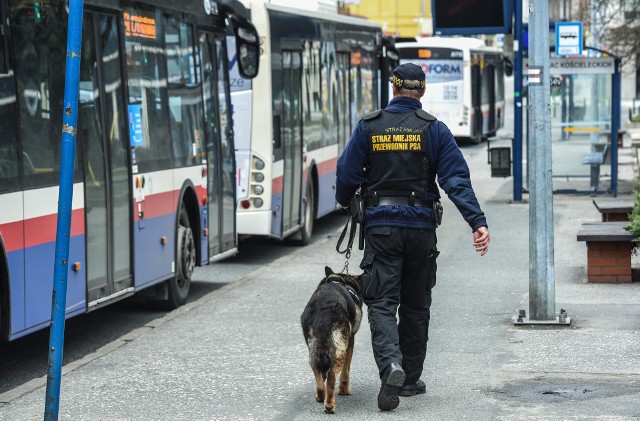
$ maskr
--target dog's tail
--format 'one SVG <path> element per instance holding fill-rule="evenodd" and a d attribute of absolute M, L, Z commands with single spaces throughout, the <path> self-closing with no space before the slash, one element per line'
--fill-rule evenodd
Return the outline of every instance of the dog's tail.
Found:
<path fill-rule="evenodd" d="M 333 366 L 334 362 L 334 353 L 330 349 L 326 349 L 318 350 L 315 360 L 315 369 L 322 374 L 323 380 L 326 380 L 329 370 Z"/>

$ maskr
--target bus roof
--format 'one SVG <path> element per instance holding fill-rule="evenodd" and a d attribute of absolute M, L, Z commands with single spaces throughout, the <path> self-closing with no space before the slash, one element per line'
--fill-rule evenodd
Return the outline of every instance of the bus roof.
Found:
<path fill-rule="evenodd" d="M 269 3 L 265 2 L 265 0 L 240 0 L 244 5 L 248 7 L 260 6 L 264 5 L 269 9 L 318 19 L 346 24 L 364 26 L 379 29 L 381 32 L 381 26 L 379 23 L 362 18 L 338 14 L 339 13 L 331 13 L 321 10 L 311 10 L 303 8 L 291 7 L 283 4 Z"/>
<path fill-rule="evenodd" d="M 465 49 L 475 50 L 496 51 L 502 51 L 499 49 L 486 46 L 485 42 L 481 39 L 468 37 L 427 37 L 423 38 L 416 38 L 416 41 L 412 42 L 398 42 L 394 45 L 399 49 L 409 47 L 434 47 L 458 49 L 464 50 Z"/>

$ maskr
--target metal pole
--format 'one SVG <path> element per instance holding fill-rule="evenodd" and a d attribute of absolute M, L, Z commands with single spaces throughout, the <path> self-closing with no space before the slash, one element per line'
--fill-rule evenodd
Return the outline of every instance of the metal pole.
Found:
<path fill-rule="evenodd" d="M 595 4 L 595 0 L 590 0 L 590 40 L 589 45 L 595 47 L 596 45 L 595 38 L 596 40 L 595 33 L 596 19 Z M 592 51 L 590 50 L 588 54 L 588 56 L 592 56 Z"/>
<path fill-rule="evenodd" d="M 514 101 L 514 115 L 513 168 L 514 175 L 513 180 L 514 185 L 513 190 L 513 202 L 522 202 L 522 198 L 523 182 L 522 178 L 523 170 L 523 144 L 522 140 L 523 130 L 523 113 L 522 109 L 523 105 L 522 90 L 523 80 L 522 69 L 523 71 L 522 18 L 522 0 L 514 0 Z"/>
<path fill-rule="evenodd" d="M 550 76 L 548 0 L 530 0 L 529 13 L 529 83 L 528 94 L 529 101 L 528 112 L 530 124 L 528 130 L 531 135 L 529 146 L 531 150 L 529 164 L 529 194 L 530 200 L 529 211 L 530 227 L 529 232 L 530 256 L 529 304 L 530 320 L 555 320 L 554 240 L 552 173 L 551 145 Z"/>
<path fill-rule="evenodd" d="M 79 74 L 82 32 L 83 0 L 70 0 L 69 11 L 64 100 L 60 179 L 58 213 L 56 238 L 50 339 L 45 409 L 44 420 L 53 421 L 58 419 L 63 350 L 69 249 L 71 222 L 74 170 L 79 83 Z"/>
<path fill-rule="evenodd" d="M 620 59 L 615 58 L 615 66 L 614 73 L 612 76 L 612 107 L 611 130 L 611 186 L 613 197 L 617 197 L 618 177 L 618 143 L 617 141 L 621 123 L 621 84 L 620 63 Z"/>

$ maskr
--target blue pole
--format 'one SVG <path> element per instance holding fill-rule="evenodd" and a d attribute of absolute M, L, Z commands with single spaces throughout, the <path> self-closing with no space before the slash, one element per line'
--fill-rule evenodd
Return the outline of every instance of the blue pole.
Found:
<path fill-rule="evenodd" d="M 82 34 L 83 0 L 70 0 L 69 9 L 67 50 L 63 118 L 59 197 L 55 253 L 51 322 L 46 395 L 44 420 L 49 421 L 54 421 L 58 419 L 63 350 L 68 266 L 69 243 L 70 239 L 74 170 L 77 116 L 79 88 L 79 72 Z"/>
<path fill-rule="evenodd" d="M 615 66 L 614 73 L 612 76 L 612 106 L 611 129 L 611 187 L 613 197 L 617 197 L 618 177 L 618 145 L 617 141 L 620 128 L 621 118 L 621 85 L 620 62 L 620 58 L 615 58 L 614 60 Z"/>
<path fill-rule="evenodd" d="M 523 99 L 522 95 L 523 69 L 523 43 L 522 37 L 523 33 L 522 22 L 522 0 L 514 0 L 514 102 L 514 115 L 513 166 L 513 184 L 513 202 L 522 202 L 523 178 Z"/>

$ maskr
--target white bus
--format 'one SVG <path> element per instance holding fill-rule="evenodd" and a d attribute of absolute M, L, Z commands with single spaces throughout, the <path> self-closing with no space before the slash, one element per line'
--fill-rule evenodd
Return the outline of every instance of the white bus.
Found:
<path fill-rule="evenodd" d="M 234 105 L 235 122 L 250 120 L 250 139 L 238 144 L 236 151 L 238 193 L 237 226 L 239 235 L 268 237 L 282 239 L 291 236 L 303 245 L 308 242 L 316 219 L 336 210 L 335 191 L 336 161 L 350 136 L 352 130 L 363 115 L 381 106 L 381 98 L 387 98 L 387 83 L 382 88 L 379 83 L 391 64 L 385 58 L 393 48 L 382 35 L 380 25 L 365 20 L 336 14 L 291 8 L 255 0 L 247 0 L 243 2 L 251 11 L 251 17 L 261 39 L 260 73 L 251 82 L 251 108 L 247 110 L 246 97 Z"/>
<path fill-rule="evenodd" d="M 423 108 L 445 123 L 450 129 L 456 139 L 468 139 L 476 143 L 495 134 L 504 125 L 505 97 L 504 81 L 505 73 L 510 75 L 511 67 L 500 49 L 487 47 L 481 39 L 467 38 L 427 37 L 408 42 L 397 42 L 396 47 L 400 54 L 400 63 L 411 62 L 421 66 L 425 72 L 427 85 L 425 96 L 422 98 Z"/>

